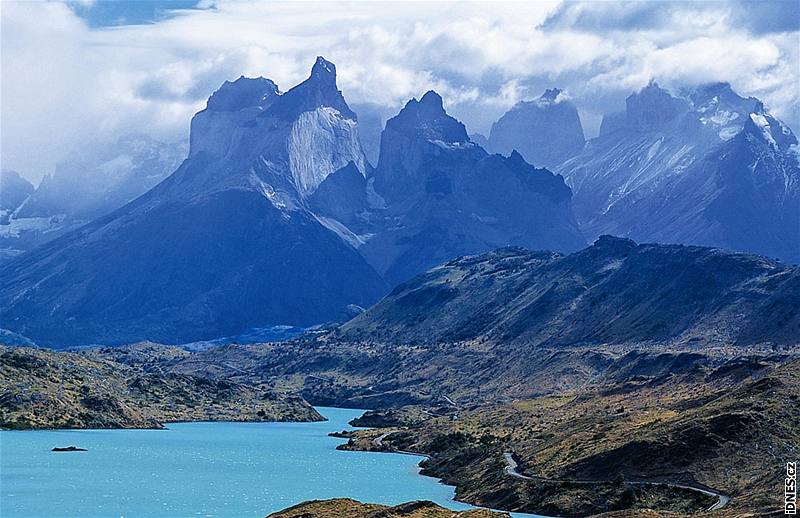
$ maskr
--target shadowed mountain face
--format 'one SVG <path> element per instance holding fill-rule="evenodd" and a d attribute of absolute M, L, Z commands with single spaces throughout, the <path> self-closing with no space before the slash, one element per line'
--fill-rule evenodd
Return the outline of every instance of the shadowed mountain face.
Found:
<path fill-rule="evenodd" d="M 800 168 L 798 164 L 797 141 L 791 130 L 769 114 L 757 99 L 740 97 L 726 84 L 705 85 L 676 98 L 653 83 L 640 92 L 628 97 L 626 113 L 608 115 L 603 121 L 599 138 L 589 141 L 581 154 L 556 168 L 574 191 L 573 206 L 581 228 L 589 239 L 602 234 L 622 235 L 640 241 L 707 245 L 757 253 L 793 262 L 800 261 Z"/>
<path fill-rule="evenodd" d="M 633 241 L 603 236 L 593 246 L 569 255 L 509 249 L 452 261 L 398 286 L 381 302 L 343 326 L 341 337 L 346 340 L 375 340 L 393 343 L 448 342 L 479 340 L 503 345 L 523 343 L 548 347 L 636 343 L 685 344 L 709 347 L 722 344 L 796 344 L 800 333 L 800 271 L 760 257 L 701 247 L 637 244 Z"/>
<path fill-rule="evenodd" d="M 507 155 L 516 150 L 530 163 L 540 167 L 552 168 L 579 153 L 583 148 L 585 141 L 581 122 L 576 108 L 559 89 L 548 89 L 541 97 L 533 101 L 519 102 L 492 125 L 487 144 L 492 152 Z"/>
<path fill-rule="evenodd" d="M 193 122 L 190 156 L 166 181 L 121 209 L 3 266 L 0 302 L 5 327 L 51 344 L 120 343 L 148 338 L 164 342 L 191 341 L 239 333 L 253 327 L 272 323 L 309 325 L 330 320 L 350 304 L 369 305 L 386 291 L 383 280 L 346 241 L 327 227 L 306 207 L 306 200 L 328 175 L 352 163 L 362 177 L 365 163 L 358 140 L 355 118 L 336 87 L 334 66 L 319 57 L 308 80 L 281 96 L 268 80 L 241 80 L 223 85 Z"/>

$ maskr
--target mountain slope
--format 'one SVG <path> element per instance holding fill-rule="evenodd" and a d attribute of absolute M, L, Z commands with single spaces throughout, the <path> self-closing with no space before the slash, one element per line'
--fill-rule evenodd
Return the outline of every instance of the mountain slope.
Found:
<path fill-rule="evenodd" d="M 655 344 L 689 344 L 693 347 L 769 343 L 780 345 L 797 345 L 800 328 L 800 270 L 756 256 L 732 253 L 710 248 L 639 244 L 629 240 L 603 236 L 593 246 L 567 256 L 512 248 L 451 261 L 396 287 L 386 298 L 342 327 L 339 336 L 345 340 L 375 340 L 394 343 L 424 343 L 478 340 L 507 347 L 524 344 L 552 347 L 579 345 L 634 344 L 644 342 Z"/>
<path fill-rule="evenodd" d="M 365 161 L 357 138 L 357 122 L 336 86 L 335 66 L 319 57 L 309 79 L 282 95 L 268 80 L 241 80 L 224 84 L 194 120 L 189 158 L 164 182 L 116 212 L 14 260 L 0 269 L 0 305 L 4 312 L 3 326 L 44 343 L 59 345 L 132 342 L 146 338 L 167 343 L 186 342 L 240 333 L 252 327 L 272 324 L 311 325 L 335 318 L 348 304 L 369 305 L 387 289 L 379 276 L 348 243 L 307 208 L 306 200 L 327 176 L 353 162 L 363 176 Z"/>
<path fill-rule="evenodd" d="M 628 98 L 626 112 L 605 117 L 600 137 L 588 142 L 583 153 L 556 168 L 574 191 L 573 207 L 582 230 L 590 239 L 602 234 L 622 235 L 638 241 L 706 245 L 757 253 L 794 262 L 800 261 L 800 167 L 798 163 L 797 140 L 790 129 L 769 114 L 757 99 L 740 97 L 725 83 L 705 85 L 676 98 L 652 82 L 648 87 Z"/>

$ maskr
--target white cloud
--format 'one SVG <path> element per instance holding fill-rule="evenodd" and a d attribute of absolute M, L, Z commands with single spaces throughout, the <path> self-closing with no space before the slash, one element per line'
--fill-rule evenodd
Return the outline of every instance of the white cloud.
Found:
<path fill-rule="evenodd" d="M 703 3 L 699 8 L 684 2 L 613 3 L 609 2 L 501 4 L 493 3 L 328 3 L 208 1 L 205 10 L 188 10 L 152 24 L 90 29 L 66 3 L 2 3 L 2 164 L 37 179 L 70 149 L 89 141 L 141 130 L 163 139 L 185 138 L 191 116 L 223 81 L 243 75 L 271 77 L 285 90 L 305 78 L 316 54 L 323 55 L 337 64 L 340 88 L 351 103 L 369 102 L 398 108 L 409 98 L 433 88 L 442 94 L 449 110 L 465 120 L 471 131 L 485 131 L 493 120 L 518 100 L 537 97 L 545 87 L 565 87 L 584 113 L 591 114 L 593 127 L 603 110 L 622 105 L 623 96 L 654 78 L 667 86 L 722 79 L 744 94 L 760 96 L 781 116 L 798 115 L 798 30 L 760 30 L 778 25 L 770 19 L 760 21 L 759 32 L 745 26 L 739 4 Z"/>

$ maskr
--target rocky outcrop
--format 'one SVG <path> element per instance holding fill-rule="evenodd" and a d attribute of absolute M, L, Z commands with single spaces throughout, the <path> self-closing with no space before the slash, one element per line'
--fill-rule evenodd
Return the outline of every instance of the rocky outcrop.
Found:
<path fill-rule="evenodd" d="M 108 359 L 93 358 L 92 354 L 56 352 L 38 349 L 0 347 L 0 428 L 11 429 L 76 428 L 162 428 L 162 423 L 173 421 L 209 420 L 242 421 L 312 421 L 323 420 L 322 416 L 300 397 L 277 393 L 264 387 L 225 379 L 167 373 L 164 368 L 148 371 L 146 365 L 126 364 Z M 158 361 L 158 356 L 150 356 L 150 361 Z"/>
<path fill-rule="evenodd" d="M 351 499 L 333 499 L 329 500 L 315 500 L 302 503 L 270 515 L 266 518 L 411 518 L 499 518 L 508 517 L 508 513 L 496 512 L 480 509 L 468 511 L 455 512 L 428 501 L 415 501 L 392 506 L 362 503 Z"/>

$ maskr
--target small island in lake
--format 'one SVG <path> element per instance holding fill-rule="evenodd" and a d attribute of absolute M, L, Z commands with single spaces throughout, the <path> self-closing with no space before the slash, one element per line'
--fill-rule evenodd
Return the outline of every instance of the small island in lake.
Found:
<path fill-rule="evenodd" d="M 51 452 L 83 452 L 88 451 L 87 449 L 74 446 L 70 446 L 66 447 L 56 447 L 52 448 Z"/>

